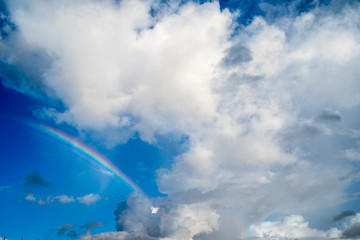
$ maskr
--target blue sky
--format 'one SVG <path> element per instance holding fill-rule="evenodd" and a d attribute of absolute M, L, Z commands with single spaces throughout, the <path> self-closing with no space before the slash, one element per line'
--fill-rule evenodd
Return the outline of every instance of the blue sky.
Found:
<path fill-rule="evenodd" d="M 266 1 L 222 1 L 92 0 L 86 1 L 0 0 L 0 160 L 0 202 L 2 217 L 0 221 L 0 236 L 12 239 L 161 239 L 356 239 L 360 237 L 360 122 L 359 71 L 360 53 L 360 6 L 358 1 L 322 0 Z M 146 196 L 139 194 L 122 180 L 62 142 L 32 126 L 45 126 L 55 129 L 105 157 L 139 186 Z"/>

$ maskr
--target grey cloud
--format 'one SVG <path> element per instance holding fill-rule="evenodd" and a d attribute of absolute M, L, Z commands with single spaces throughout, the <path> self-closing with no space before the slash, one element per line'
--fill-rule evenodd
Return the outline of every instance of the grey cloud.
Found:
<path fill-rule="evenodd" d="M 65 225 L 58 227 L 58 232 L 57 232 L 59 236 L 61 236 L 68 230 L 74 226 L 73 224 L 65 224 Z"/>
<path fill-rule="evenodd" d="M 244 46 L 239 44 L 238 44 L 231 47 L 226 51 L 226 55 L 223 59 L 222 61 L 222 65 L 225 67 L 234 67 L 241 64 L 252 60 L 252 58 L 250 50 Z"/>
<path fill-rule="evenodd" d="M 104 226 L 102 222 L 90 222 L 86 224 L 81 226 L 81 228 L 87 229 L 90 230 L 93 228 L 97 227 L 101 227 Z"/>
<path fill-rule="evenodd" d="M 23 187 L 28 187 L 32 186 L 48 188 L 49 187 L 53 184 L 52 183 L 45 180 L 41 174 L 34 172 L 29 174 L 25 177 L 25 182 L 23 183 Z"/>
<path fill-rule="evenodd" d="M 341 122 L 342 118 L 339 114 L 333 112 L 327 111 L 325 111 L 323 112 L 316 117 L 316 120 L 326 122 Z"/>
<path fill-rule="evenodd" d="M 360 223 L 356 223 L 349 228 L 350 229 L 345 230 L 342 234 L 342 238 L 345 238 L 356 239 L 360 238 Z"/>
<path fill-rule="evenodd" d="M 333 217 L 332 221 L 334 222 L 337 221 L 342 220 L 342 219 L 347 217 L 356 215 L 356 212 L 352 210 L 346 210 L 344 211 L 343 211 L 337 215 Z"/>

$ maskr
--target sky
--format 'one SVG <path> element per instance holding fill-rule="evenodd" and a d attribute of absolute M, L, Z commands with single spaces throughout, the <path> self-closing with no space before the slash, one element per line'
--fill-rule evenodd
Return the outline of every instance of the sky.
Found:
<path fill-rule="evenodd" d="M 24 239 L 136 240 L 301 239 L 360 239 L 360 234 L 360 10 L 360 2 L 353 0 L 229 0 L 225 1 L 155 0 L 0 0 L 0 237 L 7 240 Z"/>

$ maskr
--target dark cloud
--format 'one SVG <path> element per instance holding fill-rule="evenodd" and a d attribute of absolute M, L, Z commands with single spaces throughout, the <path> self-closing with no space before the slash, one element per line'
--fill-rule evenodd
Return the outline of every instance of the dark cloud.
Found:
<path fill-rule="evenodd" d="M 227 50 L 227 52 L 226 56 L 222 61 L 222 65 L 225 67 L 232 67 L 240 64 L 246 62 L 251 61 L 252 59 L 251 53 L 249 49 L 241 45 L 235 45 L 231 47 Z"/>
<path fill-rule="evenodd" d="M 325 111 L 323 112 L 316 117 L 316 120 L 326 122 L 340 122 L 342 119 L 340 115 L 329 111 Z"/>
<path fill-rule="evenodd" d="M 34 172 L 29 174 L 25 177 L 25 181 L 23 185 L 23 187 L 35 186 L 39 187 L 43 187 L 47 188 L 51 186 L 52 184 L 52 183 L 45 180 L 41 174 Z"/>
<path fill-rule="evenodd" d="M 78 235 L 75 231 L 71 230 L 73 231 L 69 231 L 67 234 L 67 236 L 72 237 L 77 237 Z"/>
<path fill-rule="evenodd" d="M 65 225 L 58 227 L 58 235 L 61 236 L 68 230 L 73 227 L 73 224 L 65 224 Z"/>
<path fill-rule="evenodd" d="M 90 230 L 93 228 L 98 227 L 100 227 L 105 226 L 101 223 L 103 222 L 90 222 L 80 227 L 82 228 Z"/>
<path fill-rule="evenodd" d="M 348 229 L 343 232 L 342 237 L 343 238 L 360 238 L 360 222 L 358 223 L 357 223 L 353 225 Z"/>
<path fill-rule="evenodd" d="M 344 218 L 351 216 L 356 215 L 356 212 L 352 210 L 346 210 L 344 211 L 343 211 L 337 215 L 333 217 L 332 221 L 334 221 L 332 222 L 338 221 Z"/>

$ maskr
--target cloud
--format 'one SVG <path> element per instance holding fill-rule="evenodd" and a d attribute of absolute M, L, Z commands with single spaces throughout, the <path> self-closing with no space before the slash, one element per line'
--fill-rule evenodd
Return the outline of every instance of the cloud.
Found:
<path fill-rule="evenodd" d="M 37 198 L 31 193 L 27 193 L 25 199 L 25 200 L 30 201 L 35 201 L 40 205 L 46 206 L 54 203 L 67 204 L 75 202 L 77 200 L 80 204 L 83 204 L 88 206 L 93 204 L 99 200 L 101 199 L 100 195 L 91 193 L 86 195 L 82 197 L 77 197 L 76 199 L 72 196 L 66 195 L 65 194 L 53 197 L 54 196 L 48 196 L 45 198 Z M 97 223 L 93 222 L 91 223 L 95 224 Z"/>
<path fill-rule="evenodd" d="M 107 239 L 126 240 L 130 240 L 131 238 L 128 238 L 127 239 L 128 234 L 125 232 L 112 232 L 102 233 L 94 235 L 91 235 L 90 231 L 89 233 L 88 231 L 85 235 L 81 235 L 80 238 L 82 240 L 103 240 Z M 140 239 L 149 240 L 149 238 L 138 238 Z M 133 239 L 135 240 L 137 238 L 132 238 Z"/>
<path fill-rule="evenodd" d="M 342 238 L 344 238 L 355 239 L 360 238 L 360 222 L 358 223 L 356 223 L 350 227 L 351 228 L 345 230 L 342 234 Z"/>
<path fill-rule="evenodd" d="M 326 111 L 322 112 L 322 113 L 318 115 L 316 119 L 320 121 L 329 122 L 340 122 L 342 119 L 340 115 L 329 111 Z"/>
<path fill-rule="evenodd" d="M 41 174 L 35 172 L 28 174 L 25 178 L 25 182 L 23 183 L 23 187 L 28 187 L 32 186 L 48 188 L 49 187 L 53 184 L 52 183 L 45 180 Z"/>
<path fill-rule="evenodd" d="M 97 227 L 101 227 L 104 226 L 102 222 L 90 222 L 86 224 L 81 226 L 81 228 L 84 228 L 90 230 L 93 228 Z"/>
<path fill-rule="evenodd" d="M 61 203 L 64 204 L 68 203 L 75 202 L 75 200 L 73 196 L 64 195 L 61 195 L 57 196 L 52 199 L 57 200 Z"/>
<path fill-rule="evenodd" d="M 78 197 L 76 198 L 79 203 L 83 204 L 88 206 L 93 204 L 100 200 L 101 198 L 99 194 L 95 194 L 91 193 L 89 194 L 88 194 L 82 197 Z"/>
<path fill-rule="evenodd" d="M 30 193 L 27 193 L 25 199 L 25 200 L 30 201 L 36 201 L 36 196 L 35 198 L 34 194 Z"/>
<path fill-rule="evenodd" d="M 64 225 L 63 225 L 59 227 L 58 228 L 58 236 L 62 236 L 63 234 L 74 226 L 73 224 L 66 224 Z"/>
<path fill-rule="evenodd" d="M 335 221 L 333 222 L 341 220 L 347 217 L 356 215 L 356 212 L 352 210 L 346 210 L 344 211 L 343 211 L 337 215 L 333 217 L 332 221 Z"/>
<path fill-rule="evenodd" d="M 351 149 L 346 149 L 344 152 L 344 157 L 353 161 L 360 161 L 360 153 L 359 149 L 353 148 L 349 148 Z"/>
<path fill-rule="evenodd" d="M 321 217 L 328 220 L 330 210 L 346 201 L 343 194 L 354 178 L 350 173 L 355 169 L 349 162 L 355 155 L 348 151 L 348 160 L 339 158 L 359 140 L 359 135 L 344 134 L 358 130 L 360 84 L 358 84 L 360 52 L 359 3 L 316 5 L 299 14 L 292 3 L 270 12 L 266 17 L 254 16 L 245 26 L 234 22 L 238 13 L 220 9 L 217 1 L 203 4 L 173 2 L 165 4 L 155 1 L 121 1 L 115 6 L 112 1 L 7 1 L 12 19 L 19 29 L 12 37 L 18 41 L 1 41 L 3 69 L 19 69 L 5 74 L 7 84 L 27 94 L 41 93 L 62 103 L 63 107 L 49 106 L 38 111 L 60 123 L 65 122 L 111 146 L 125 142 L 136 133 L 143 141 L 156 144 L 158 135 L 170 136 L 177 142 L 184 136 L 188 139 L 185 151 L 178 154 L 168 168 L 157 169 L 158 190 L 166 196 L 153 199 L 159 209 L 157 214 L 151 214 L 151 208 L 132 195 L 117 211 L 118 233 L 88 234 L 81 239 L 130 238 L 213 239 L 236 239 L 250 227 L 258 236 L 297 237 L 320 237 L 339 236 L 336 229 L 326 231 L 311 228 L 309 224 Z M 275 211 L 289 216 L 282 221 L 260 223 Z M 100 195 L 90 194 L 76 199 L 81 203 L 88 205 L 100 199 Z M 37 61 L 29 57 L 33 51 L 41 55 Z M 268 19 L 275 12 L 281 12 L 277 18 Z M 302 216 L 316 216 L 308 222 Z M 283 138 L 284 133 L 290 133 L 290 137 Z"/>
<path fill-rule="evenodd" d="M 309 223 L 305 221 L 303 217 L 298 215 L 292 215 L 285 218 L 282 222 L 278 221 L 274 222 L 265 222 L 259 225 L 251 225 L 249 230 L 255 237 L 264 238 L 289 239 L 302 239 L 307 238 L 314 239 L 321 238 L 323 239 L 336 238 L 340 237 L 341 231 L 336 228 L 333 228 L 328 231 L 324 231 L 313 229 L 309 227 Z"/>

